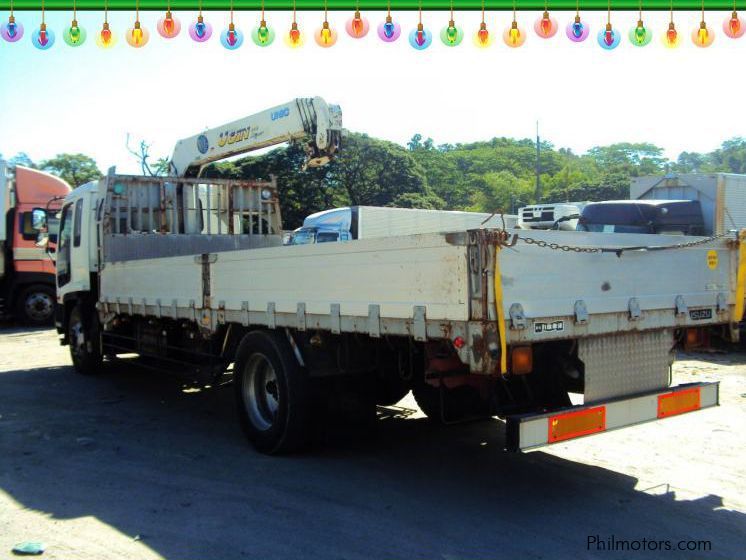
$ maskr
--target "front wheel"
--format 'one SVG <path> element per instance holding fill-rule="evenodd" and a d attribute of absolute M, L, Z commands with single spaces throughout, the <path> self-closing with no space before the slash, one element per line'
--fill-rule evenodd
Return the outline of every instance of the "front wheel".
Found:
<path fill-rule="evenodd" d="M 73 365 L 80 374 L 91 375 L 99 372 L 103 363 L 98 332 L 98 318 L 94 313 L 89 322 L 84 321 L 82 305 L 77 304 L 70 313 L 68 324 L 68 338 Z"/>
<path fill-rule="evenodd" d="M 18 300 L 18 305 L 17 314 L 19 318 L 24 324 L 32 326 L 42 326 L 51 324 L 54 316 L 55 295 L 52 287 L 41 284 L 36 284 L 23 289 Z"/>
<path fill-rule="evenodd" d="M 278 332 L 256 331 L 247 334 L 240 343 L 236 356 L 234 371 L 234 384 L 238 413 L 241 425 L 247 437 L 257 450 L 269 454 L 278 454 L 296 451 L 307 444 L 309 436 L 309 422 L 311 409 L 309 384 L 305 370 L 298 365 L 289 343 Z"/>

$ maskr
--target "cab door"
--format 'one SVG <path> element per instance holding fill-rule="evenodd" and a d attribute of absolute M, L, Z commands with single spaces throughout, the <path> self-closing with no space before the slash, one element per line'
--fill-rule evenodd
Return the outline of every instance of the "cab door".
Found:
<path fill-rule="evenodd" d="M 69 283 L 71 279 L 71 255 L 73 210 L 74 208 L 74 203 L 67 203 L 62 207 L 58 237 L 56 271 L 57 284 L 58 294 L 62 295 L 69 290 L 66 287 Z"/>
<path fill-rule="evenodd" d="M 62 219 L 60 228 L 57 267 L 57 281 L 60 294 L 84 291 L 88 291 L 90 287 L 89 256 L 89 246 L 90 240 L 87 231 L 92 215 L 90 197 L 82 196 L 63 206 Z"/>

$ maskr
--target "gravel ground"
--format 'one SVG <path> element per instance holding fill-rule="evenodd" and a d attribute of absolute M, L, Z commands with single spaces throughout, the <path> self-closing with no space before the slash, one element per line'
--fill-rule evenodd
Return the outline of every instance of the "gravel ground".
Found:
<path fill-rule="evenodd" d="M 245 442 L 237 425 L 230 387 L 195 388 L 174 377 L 122 364 L 102 375 L 86 378 L 73 372 L 66 348 L 59 347 L 53 330 L 0 329 L 0 558 L 10 558 L 12 545 L 22 541 L 43 541 L 48 559 L 229 559 L 234 558 L 385 559 L 588 558 L 746 558 L 746 354 L 684 355 L 674 369 L 674 382 L 721 381 L 721 407 L 518 455 L 503 453 L 504 432 L 501 422 L 491 421 L 434 429 L 423 419 L 411 397 L 384 411 L 375 435 L 360 438 L 350 433 L 332 436 L 327 444 L 302 456 L 273 458 L 257 454 Z M 637 541 L 709 540 L 712 550 L 696 552 L 664 551 L 665 544 L 641 544 L 645 551 L 609 552 L 587 547 L 589 539 Z"/>

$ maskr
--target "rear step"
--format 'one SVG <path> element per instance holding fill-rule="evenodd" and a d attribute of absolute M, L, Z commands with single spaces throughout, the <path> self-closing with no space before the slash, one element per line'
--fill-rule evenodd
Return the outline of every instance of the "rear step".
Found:
<path fill-rule="evenodd" d="M 719 382 L 687 384 L 652 392 L 596 403 L 571 407 L 544 413 L 507 416 L 506 422 L 506 450 L 515 452 L 528 450 L 559 442 L 634 425 L 719 405 Z"/>

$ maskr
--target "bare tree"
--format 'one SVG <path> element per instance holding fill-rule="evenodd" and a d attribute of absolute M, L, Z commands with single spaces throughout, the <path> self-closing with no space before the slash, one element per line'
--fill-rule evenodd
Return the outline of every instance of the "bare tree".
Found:
<path fill-rule="evenodd" d="M 167 158 L 158 158 L 155 163 L 151 165 L 148 161 L 150 157 L 150 144 L 146 143 L 145 140 L 141 140 L 137 149 L 133 149 L 130 145 L 130 135 L 128 132 L 126 139 L 126 148 L 139 162 L 143 175 L 154 176 L 163 176 L 168 174 L 169 168 L 169 162 Z"/>

